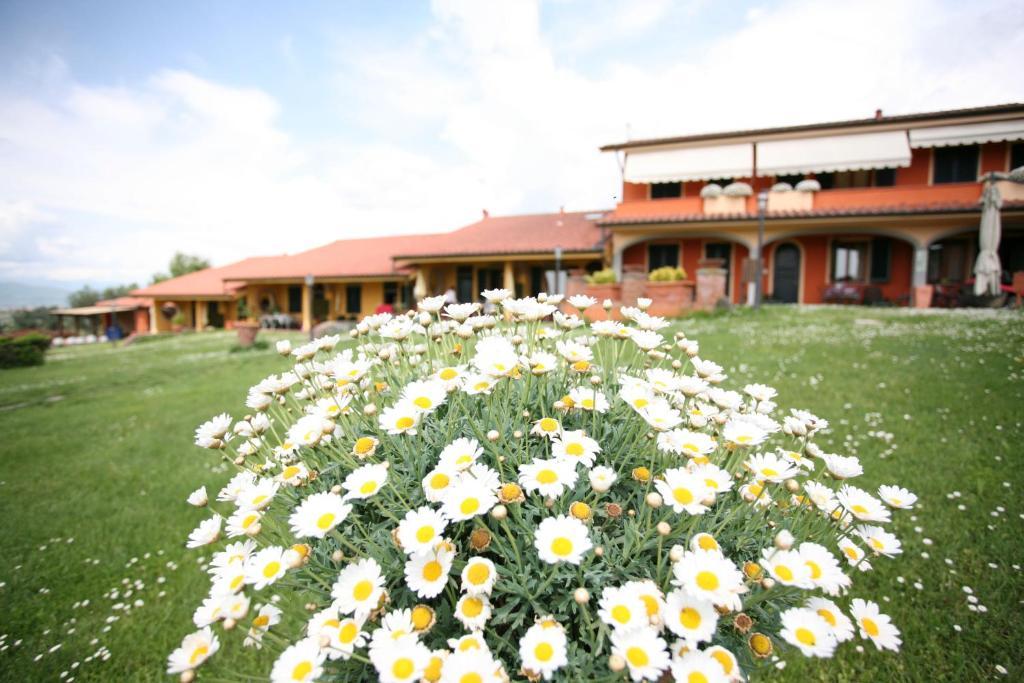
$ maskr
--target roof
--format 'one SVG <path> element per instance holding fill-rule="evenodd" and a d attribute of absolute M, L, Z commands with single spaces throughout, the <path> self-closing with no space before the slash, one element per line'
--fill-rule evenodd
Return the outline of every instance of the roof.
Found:
<path fill-rule="evenodd" d="M 492 216 L 485 214 L 481 220 L 449 233 L 405 237 L 394 253 L 395 261 L 413 261 L 426 258 L 507 254 L 537 254 L 552 253 L 557 247 L 567 253 L 600 251 L 602 244 L 602 233 L 597 220 L 606 215 L 604 211 L 591 212 L 566 212 L 505 216 Z"/>
<path fill-rule="evenodd" d="M 818 209 L 768 212 L 765 219 L 790 219 L 859 216 L 893 216 L 919 214 L 980 213 L 980 206 L 976 201 L 968 202 L 930 202 L 908 203 L 878 206 L 833 207 Z M 735 213 L 711 214 L 700 213 L 684 214 L 671 214 L 613 217 L 600 221 L 601 225 L 611 226 L 620 225 L 641 225 L 665 223 L 679 223 L 756 221 L 759 214 L 750 212 L 739 212 Z M 1003 201 L 1002 209 L 1024 209 L 1024 201 Z"/>
<path fill-rule="evenodd" d="M 166 280 L 137 290 L 133 290 L 132 294 L 136 296 L 159 298 L 165 299 L 179 297 L 230 297 L 240 287 L 224 281 L 231 277 L 255 277 L 272 262 L 287 257 L 271 256 L 269 257 L 252 257 L 225 266 L 209 268 Z"/>
<path fill-rule="evenodd" d="M 805 133 L 836 128 L 857 128 L 886 127 L 896 124 L 910 124 L 979 116 L 1018 115 L 1024 114 L 1024 103 L 1010 103 L 1006 104 L 891 116 L 881 116 L 869 118 L 778 127 L 717 132 L 680 136 L 634 140 L 602 146 L 600 151 L 617 151 L 641 147 L 702 142 L 739 137 L 755 137 Z"/>
<path fill-rule="evenodd" d="M 152 304 L 151 299 L 142 297 L 125 296 L 109 299 L 97 301 L 94 305 L 98 307 L 114 307 L 147 308 Z"/>

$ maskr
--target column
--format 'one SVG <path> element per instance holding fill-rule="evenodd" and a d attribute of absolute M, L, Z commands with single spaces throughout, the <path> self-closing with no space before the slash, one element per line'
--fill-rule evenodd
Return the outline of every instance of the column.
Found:
<path fill-rule="evenodd" d="M 201 331 L 205 328 L 207 321 L 207 309 L 208 303 L 205 301 L 196 301 L 194 326 L 197 331 Z"/>
<path fill-rule="evenodd" d="M 428 295 L 428 289 L 423 265 L 416 270 L 415 282 L 413 289 L 413 297 L 418 301 L 424 298 Z M 407 302 L 411 308 L 416 302 Z"/>
<path fill-rule="evenodd" d="M 928 251 L 927 247 L 921 246 L 916 246 L 914 250 L 914 255 L 912 281 L 913 286 L 925 285 L 927 280 Z"/>
<path fill-rule="evenodd" d="M 151 303 L 149 309 L 149 330 L 150 334 L 156 334 L 159 332 L 158 325 L 158 315 L 159 307 L 155 299 Z"/>
<path fill-rule="evenodd" d="M 748 269 L 751 275 L 763 277 L 763 269 L 760 263 L 760 254 L 756 242 L 749 250 L 749 257 L 748 261 L 750 265 Z M 747 285 L 747 305 L 753 306 L 756 299 L 756 280 L 752 277 Z M 756 272 L 753 266 L 756 262 L 757 266 Z"/>
<path fill-rule="evenodd" d="M 302 331 L 309 332 L 312 328 L 312 287 L 302 284 Z"/>
<path fill-rule="evenodd" d="M 512 261 L 507 261 L 504 263 L 503 278 L 503 288 L 508 290 L 515 295 L 515 288 L 514 267 Z"/>

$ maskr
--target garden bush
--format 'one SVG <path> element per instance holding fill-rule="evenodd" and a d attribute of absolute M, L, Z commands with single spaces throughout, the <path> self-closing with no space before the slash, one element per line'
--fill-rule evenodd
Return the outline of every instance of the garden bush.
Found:
<path fill-rule="evenodd" d="M 882 486 L 875 495 L 848 483 L 863 472 L 858 458 L 826 453 L 814 441 L 829 422 L 805 410 L 781 411 L 773 388 L 753 383 L 726 390 L 726 374 L 680 331 L 666 337 L 667 322 L 634 306 L 620 309 L 624 321 L 593 321 L 557 311 L 558 297 L 515 299 L 505 289 L 484 292 L 504 316 L 479 315 L 479 304 L 443 305 L 443 297 L 421 300 L 418 314 L 369 316 L 355 329 L 356 347 L 341 349 L 339 336 L 277 349 L 295 362 L 249 389 L 244 418 L 218 415 L 196 429 L 196 444 L 220 455 L 239 471 L 214 497 L 199 487 L 188 501 L 213 512 L 189 534 L 188 547 L 203 548 L 211 591 L 194 613 L 195 630 L 168 658 L 168 672 L 186 680 L 225 643 L 272 650 L 271 680 L 424 681 L 487 683 L 515 679 L 575 681 L 740 681 L 782 648 L 825 658 L 857 637 L 879 649 L 898 650 L 901 634 L 875 602 L 851 595 L 852 575 L 869 570 L 874 560 L 901 554 L 900 542 L 884 528 L 896 509 L 914 507 L 915 495 L 897 486 Z"/>
<path fill-rule="evenodd" d="M 687 275 L 685 270 L 680 267 L 664 266 L 653 270 L 649 274 L 648 279 L 652 282 L 671 282 L 685 280 Z"/>
<path fill-rule="evenodd" d="M 617 277 L 614 269 L 610 268 L 605 268 L 586 275 L 584 278 L 587 283 L 592 285 L 609 284 L 615 284 L 617 281 Z"/>
<path fill-rule="evenodd" d="M 47 335 L 33 333 L 18 337 L 0 337 L 0 369 L 42 365 L 45 361 L 45 352 L 50 347 L 51 341 Z"/>

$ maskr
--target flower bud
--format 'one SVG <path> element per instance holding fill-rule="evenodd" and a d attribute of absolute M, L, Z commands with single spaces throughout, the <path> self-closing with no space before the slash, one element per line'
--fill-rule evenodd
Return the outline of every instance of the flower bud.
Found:
<path fill-rule="evenodd" d="M 369 403 L 363 406 L 363 411 L 365 415 L 370 416 L 374 415 L 377 411 L 377 407 L 374 403 Z"/>
<path fill-rule="evenodd" d="M 794 493 L 799 492 L 800 488 L 799 482 L 795 479 L 789 479 L 785 481 L 785 486 L 788 492 Z"/>
<path fill-rule="evenodd" d="M 775 547 L 781 550 L 789 550 L 794 544 L 795 540 L 792 534 L 788 530 L 782 529 L 775 535 L 774 542 Z"/>
<path fill-rule="evenodd" d="M 601 385 L 603 380 L 600 376 L 596 375 L 591 375 L 590 380 L 591 384 L 596 386 Z"/>
<path fill-rule="evenodd" d="M 590 600 L 590 592 L 585 588 L 581 587 L 574 590 L 574 599 L 577 604 L 582 605 L 587 604 Z"/>
<path fill-rule="evenodd" d="M 195 673 L 193 669 L 188 669 L 180 674 L 179 679 L 180 683 L 192 683 L 195 679 Z"/>
<path fill-rule="evenodd" d="M 333 552 L 331 557 L 332 561 L 336 563 L 340 563 L 344 560 L 344 556 L 343 552 L 339 549 L 338 549 Z"/>
<path fill-rule="evenodd" d="M 624 658 L 619 655 L 611 655 L 608 660 L 608 666 L 610 670 L 617 673 L 623 671 L 626 665 Z M 610 300 L 606 300 L 608 303 Z"/>
<path fill-rule="evenodd" d="M 604 551 L 604 550 L 603 546 L 597 546 L 594 548 L 594 552 L 595 556 L 599 557 L 603 557 Z"/>
<path fill-rule="evenodd" d="M 669 557 L 672 562 L 677 562 L 683 558 L 685 550 L 681 545 L 677 544 L 673 545 L 669 552 Z"/>
<path fill-rule="evenodd" d="M 672 530 L 670 525 L 667 522 L 663 521 L 656 524 L 656 529 L 659 534 L 663 536 L 666 536 L 670 534 Z"/>
<path fill-rule="evenodd" d="M 470 544 L 473 549 L 479 552 L 486 550 L 489 546 L 491 542 L 491 534 L 486 528 L 477 528 L 470 534 Z"/>
<path fill-rule="evenodd" d="M 492 517 L 496 520 L 501 521 L 507 518 L 508 512 L 507 508 L 503 505 L 499 504 L 492 508 L 490 513 Z"/>
<path fill-rule="evenodd" d="M 682 368 L 682 363 L 680 360 L 676 359 L 674 360 L 673 360 L 671 365 L 673 369 L 678 370 Z"/>
<path fill-rule="evenodd" d="M 491 430 L 487 432 L 487 439 L 492 442 L 496 442 L 500 437 L 500 433 L 496 430 Z"/>
<path fill-rule="evenodd" d="M 661 507 L 663 503 L 663 498 L 659 493 L 655 492 L 649 492 L 646 497 L 646 504 L 652 508 L 656 509 Z"/>
<path fill-rule="evenodd" d="M 771 590 L 776 584 L 775 580 L 770 577 L 764 577 L 760 582 L 761 587 L 766 590 Z"/>
<path fill-rule="evenodd" d="M 279 354 L 286 357 L 291 354 L 292 348 L 290 340 L 285 339 L 283 340 L 278 340 L 276 343 L 276 349 Z"/>
<path fill-rule="evenodd" d="M 754 632 L 748 640 L 748 646 L 755 657 L 763 659 L 769 657 L 773 652 L 773 645 L 771 639 L 764 633 Z"/>
<path fill-rule="evenodd" d="M 524 435 L 524 433 L 520 430 L 515 430 L 513 433 L 513 437 L 516 439 L 521 439 Z"/>
<path fill-rule="evenodd" d="M 226 618 L 222 623 L 224 630 L 228 631 L 233 629 L 237 625 L 237 621 L 232 618 Z"/>
<path fill-rule="evenodd" d="M 716 501 L 716 496 L 714 492 L 710 492 L 701 500 L 701 504 L 705 506 L 709 507 L 714 505 Z"/>
<path fill-rule="evenodd" d="M 753 619 L 745 613 L 741 612 L 734 617 L 733 625 L 737 632 L 744 634 L 750 631 L 753 625 Z"/>
<path fill-rule="evenodd" d="M 602 306 L 606 311 L 610 311 L 613 307 L 613 301 L 607 298 L 602 301 Z M 620 668 L 619 670 L 621 670 L 621 666 Z"/>

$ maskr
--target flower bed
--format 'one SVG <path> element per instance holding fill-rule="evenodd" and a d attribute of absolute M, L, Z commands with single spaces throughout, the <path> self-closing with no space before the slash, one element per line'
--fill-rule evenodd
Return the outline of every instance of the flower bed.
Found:
<path fill-rule="evenodd" d="M 213 545 L 210 595 L 194 613 L 195 631 L 169 657 L 168 671 L 188 679 L 225 642 L 274 649 L 273 680 L 363 680 L 477 683 L 513 679 L 730 681 L 748 674 L 778 647 L 824 658 L 858 635 L 880 649 L 899 649 L 899 632 L 873 602 L 849 596 L 852 572 L 870 569 L 869 556 L 897 556 L 901 544 L 883 528 L 895 508 L 913 507 L 914 495 L 896 487 L 882 487 L 876 496 L 843 482 L 862 473 L 857 459 L 822 452 L 813 441 L 828 422 L 802 410 L 780 414 L 774 389 L 755 383 L 728 391 L 723 368 L 701 357 L 697 341 L 664 332 L 668 322 L 631 307 L 619 311 L 630 323 L 585 320 L 556 311 L 556 300 L 511 299 L 505 290 L 485 292 L 512 322 L 478 314 L 477 304 L 444 305 L 440 297 L 422 301 L 419 314 L 370 316 L 356 328 L 357 346 L 336 353 L 339 337 L 327 337 L 292 350 L 285 342 L 278 350 L 293 357 L 296 365 L 250 389 L 245 419 L 219 415 L 197 429 L 196 444 L 220 453 L 240 471 L 212 502 L 203 487 L 189 501 L 217 510 L 189 535 L 190 547 Z M 582 295 L 569 300 L 583 309 L 595 303 Z"/>

